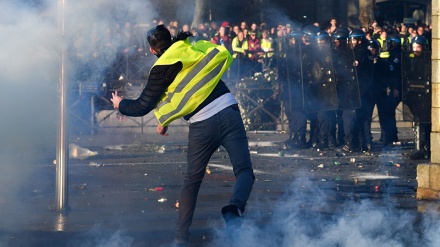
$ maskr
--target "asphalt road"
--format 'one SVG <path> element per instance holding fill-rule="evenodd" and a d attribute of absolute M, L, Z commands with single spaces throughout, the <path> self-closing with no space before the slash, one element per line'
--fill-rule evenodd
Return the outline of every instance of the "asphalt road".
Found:
<path fill-rule="evenodd" d="M 411 138 L 402 138 L 402 144 L 386 152 L 380 151 L 380 144 L 376 143 L 374 155 L 368 156 L 361 153 L 344 153 L 339 150 L 320 152 L 312 149 L 300 150 L 290 150 L 282 147 L 287 134 L 267 132 L 249 132 L 250 149 L 256 177 L 254 188 L 245 213 L 245 223 L 241 231 L 236 235 L 234 244 L 225 240 L 224 224 L 221 218 L 220 208 L 227 204 L 235 181 L 226 151 L 220 148 L 213 156 L 200 191 L 191 232 L 191 246 L 415 246 L 437 246 L 440 242 L 432 233 L 439 231 L 438 202 L 417 201 L 415 197 L 417 188 L 416 172 L 417 164 L 429 161 L 410 161 L 407 155 L 412 151 Z M 101 132 L 101 135 L 72 137 L 70 142 L 98 153 L 84 159 L 68 159 L 68 203 L 70 210 L 64 215 L 52 210 L 55 202 L 55 167 L 49 159 L 38 161 L 29 172 L 31 179 L 20 184 L 20 196 L 0 198 L 0 246 L 169 246 L 173 239 L 179 189 L 186 169 L 186 133 L 171 133 L 169 137 L 162 137 L 155 134 L 120 134 L 110 136 Z"/>

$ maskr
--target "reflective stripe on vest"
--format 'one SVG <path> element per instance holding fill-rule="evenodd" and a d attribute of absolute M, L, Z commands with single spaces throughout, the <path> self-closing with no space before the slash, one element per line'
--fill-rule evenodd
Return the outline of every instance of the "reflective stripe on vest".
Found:
<path fill-rule="evenodd" d="M 170 119 L 175 115 L 182 111 L 184 106 L 186 105 L 191 97 L 211 80 L 220 73 L 223 67 L 227 63 L 226 59 L 223 63 L 217 65 L 214 70 L 210 72 L 198 83 L 187 92 L 180 102 L 176 109 L 172 111 L 165 115 L 159 117 L 158 119 L 160 123 L 165 123 L 169 119 Z M 219 51 L 216 49 L 209 54 L 214 53 L 213 55 L 205 57 L 185 78 L 179 85 L 173 93 L 168 94 L 167 99 L 160 104 L 159 108 L 164 104 L 171 103 L 171 100 L 175 93 L 179 93 L 205 66 Z"/>
<path fill-rule="evenodd" d="M 157 107 L 160 107 L 165 104 L 170 102 L 174 94 L 179 93 L 183 90 L 185 86 L 187 86 L 190 81 L 212 60 L 219 52 L 218 48 L 213 50 L 201 61 L 191 70 L 189 74 L 185 76 L 185 77 L 179 84 L 173 92 L 169 93 L 167 99 L 165 99 L 165 101 L 159 103 Z M 204 80 L 200 82 L 205 82 L 205 83 L 214 78 L 216 74 L 212 76 L 212 72 L 207 76 L 211 76 L 208 80 Z"/>
<path fill-rule="evenodd" d="M 161 100 L 158 104 L 154 112 L 159 122 L 162 126 L 166 126 L 174 120 L 192 112 L 206 99 L 215 87 L 223 74 L 232 62 L 231 54 L 223 47 L 207 42 L 199 41 L 194 47 L 188 42 L 180 43 L 180 40 L 178 45 L 177 42 L 174 47 L 172 46 L 166 51 L 170 54 L 164 54 L 156 63 L 156 65 L 174 64 L 176 62 L 180 61 L 184 64 L 182 70 L 176 77 L 163 96 Z M 174 58 L 173 54 L 180 54 Z"/>
<path fill-rule="evenodd" d="M 379 57 L 382 58 L 389 58 L 390 54 L 388 51 L 384 51 L 386 52 L 380 52 Z"/>

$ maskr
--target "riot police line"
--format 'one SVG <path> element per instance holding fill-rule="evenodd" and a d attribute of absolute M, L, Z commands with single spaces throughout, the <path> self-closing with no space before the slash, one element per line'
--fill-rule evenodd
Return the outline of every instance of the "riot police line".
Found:
<path fill-rule="evenodd" d="M 364 32 L 359 29 L 338 28 L 330 34 L 311 25 L 300 29 L 295 29 L 282 40 L 278 39 L 269 64 L 264 56 L 262 69 L 276 69 L 278 76 L 277 96 L 283 103 L 288 122 L 290 137 L 286 142 L 286 148 L 305 148 L 330 149 L 339 147 L 348 152 L 363 152 L 370 155 L 373 151 L 373 138 L 371 132 L 372 117 L 375 106 L 377 107 L 381 131 L 381 148 L 390 149 L 398 140 L 398 133 L 396 123 L 396 108 L 402 101 L 404 105 L 404 120 L 414 122 L 416 151 L 413 158 L 429 158 L 429 137 L 431 121 L 431 67 L 430 51 L 426 51 L 426 41 L 423 36 L 414 37 L 408 50 L 402 48 L 401 36 L 390 34 L 384 44 L 386 48 L 381 47 L 376 39 L 367 40 Z M 413 52 L 412 47 L 418 45 L 422 47 Z M 252 71 L 252 67 L 246 66 L 245 71 Z M 311 126 L 307 132 L 307 122 Z"/>

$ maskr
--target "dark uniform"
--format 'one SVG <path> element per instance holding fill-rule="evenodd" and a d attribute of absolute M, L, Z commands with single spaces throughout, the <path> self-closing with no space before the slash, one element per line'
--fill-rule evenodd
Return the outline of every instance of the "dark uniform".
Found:
<path fill-rule="evenodd" d="M 302 63 L 303 86 L 304 87 L 304 76 L 304 72 L 306 64 L 312 59 L 308 57 L 312 54 L 314 49 L 311 43 L 314 42 L 314 38 L 316 37 L 316 33 L 320 32 L 319 28 L 313 25 L 309 25 L 305 27 L 304 26 L 303 30 L 303 39 L 304 43 L 302 47 L 301 57 Z M 309 135 L 308 146 L 317 147 L 318 143 L 319 133 L 317 113 L 316 112 L 310 113 L 312 112 L 306 112 L 307 120 L 308 118 L 310 126 Z M 305 89 L 303 88 L 303 93 Z"/>
<path fill-rule="evenodd" d="M 418 36 L 412 39 L 412 52 L 405 52 L 403 57 L 404 81 L 403 103 L 409 108 L 414 125 L 415 137 L 415 152 L 411 154 L 410 159 L 425 159 L 430 158 L 430 143 L 431 121 L 432 92 L 431 79 L 431 53 L 427 51 L 426 39 L 422 36 Z M 407 119 L 405 109 L 404 111 L 404 119 Z"/>
<path fill-rule="evenodd" d="M 322 149 L 331 148 L 335 146 L 336 141 L 332 130 L 334 127 L 335 111 L 338 107 L 338 101 L 334 76 L 334 72 L 330 40 L 330 36 L 324 31 L 319 31 L 315 34 L 311 44 L 304 53 L 309 57 L 304 57 L 305 65 L 304 86 L 305 108 L 306 112 L 312 113 L 316 112 L 318 127 L 318 139 L 315 135 L 312 140 L 315 148 Z"/>
<path fill-rule="evenodd" d="M 401 100 L 402 77 L 401 76 L 401 44 L 400 38 L 396 35 L 390 35 L 386 38 L 389 45 L 389 57 L 380 59 L 381 71 L 383 71 L 383 75 L 379 81 L 377 81 L 378 87 L 377 103 L 380 125 L 383 132 L 382 140 L 385 148 L 389 148 L 394 142 L 398 141 L 395 111 Z"/>
<path fill-rule="evenodd" d="M 344 144 L 343 149 L 349 152 L 353 150 L 353 135 L 356 113 L 356 109 L 360 107 L 359 84 L 358 86 L 357 74 L 354 67 L 354 59 L 353 50 L 348 47 L 349 32 L 347 28 L 338 27 L 332 35 L 333 43 L 333 62 L 335 73 L 335 79 L 337 84 L 338 104 L 337 116 L 338 134 L 338 141 L 340 144 Z M 330 129 L 331 127 L 332 136 L 335 136 L 334 131 L 335 125 L 333 120 Z M 336 114 L 332 114 L 330 117 L 334 118 Z"/>
<path fill-rule="evenodd" d="M 378 41 L 374 40 L 370 40 L 367 47 L 361 46 L 355 49 L 355 59 L 358 63 L 357 69 L 359 84 L 361 95 L 361 107 L 356 112 L 356 136 L 360 138 L 359 144 L 365 153 L 371 154 L 373 148 L 372 141 L 373 139 L 371 131 L 372 114 L 374 110 L 375 102 L 374 82 L 375 68 L 377 64 L 377 57 L 380 47 Z"/>
<path fill-rule="evenodd" d="M 282 97 L 284 101 L 285 111 L 289 123 L 290 139 L 285 143 L 286 147 L 299 148 L 305 148 L 307 145 L 306 139 L 307 123 L 307 115 L 304 109 L 303 102 L 302 80 L 301 61 L 301 50 L 303 45 L 300 33 L 294 32 L 289 34 L 290 42 L 286 49 L 286 81 L 283 86 Z"/>

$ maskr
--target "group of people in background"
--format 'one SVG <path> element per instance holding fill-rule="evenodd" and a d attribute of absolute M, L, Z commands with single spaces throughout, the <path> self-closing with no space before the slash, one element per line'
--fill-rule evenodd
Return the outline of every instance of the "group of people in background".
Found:
<path fill-rule="evenodd" d="M 394 143 L 398 141 L 398 133 L 396 125 L 396 109 L 403 97 L 402 54 L 406 52 L 413 53 L 417 50 L 429 51 L 431 46 L 431 26 L 421 23 L 384 23 L 380 25 L 375 21 L 368 27 L 354 28 L 340 25 L 335 18 L 323 24 L 315 23 L 308 25 L 301 25 L 297 23 L 283 23 L 275 25 L 252 22 L 229 23 L 229 21 L 202 23 L 195 27 L 173 21 L 166 25 L 163 20 L 156 19 L 145 27 L 133 25 L 123 26 L 121 30 L 130 30 L 132 35 L 126 35 L 129 41 L 120 53 L 149 57 L 147 44 L 143 32 L 150 26 L 165 24 L 170 32 L 173 37 L 180 31 L 191 32 L 190 42 L 195 43 L 199 40 L 207 40 L 227 48 L 235 59 L 230 68 L 229 79 L 241 79 L 266 70 L 274 70 L 278 72 L 279 100 L 284 101 L 285 110 L 289 123 L 290 138 L 286 142 L 286 148 L 303 148 L 330 149 L 339 147 L 348 152 L 363 152 L 369 155 L 373 150 L 373 140 L 371 132 L 372 113 L 376 105 L 382 133 L 381 140 L 384 149 L 392 148 Z M 329 70 L 336 83 L 334 95 L 320 95 L 300 90 L 321 90 L 310 85 L 323 83 L 312 77 L 314 63 L 324 57 L 330 52 L 333 59 Z M 342 94 L 343 89 L 341 85 L 350 84 L 345 72 L 351 68 L 355 73 L 357 87 L 349 88 L 358 92 L 348 95 Z M 429 158 L 429 134 L 424 134 L 423 140 L 414 158 Z M 324 106 L 320 109 L 308 108 L 306 103 L 313 104 L 311 97 L 316 97 L 317 103 L 323 97 L 330 101 L 335 97 L 337 103 Z M 426 130 L 422 133 L 429 133 L 430 123 L 420 125 Z M 324 42 L 330 49 L 322 49 Z M 353 61 L 347 60 L 347 54 L 352 57 Z M 351 103 L 346 101 L 353 96 Z"/>
<path fill-rule="evenodd" d="M 388 150 L 399 140 L 396 119 L 396 108 L 408 92 L 407 98 L 413 98 L 412 102 L 406 102 L 414 115 L 415 126 L 420 126 L 416 135 L 416 151 L 410 156 L 415 159 L 429 158 L 430 152 L 429 144 L 430 116 L 421 123 L 419 114 L 412 105 L 423 104 L 413 99 L 418 98 L 430 101 L 430 97 L 422 94 L 429 94 L 430 88 L 423 92 L 414 92 L 406 89 L 404 81 L 409 78 L 404 74 L 416 73 L 412 71 L 402 71 L 402 61 L 405 57 L 414 60 L 414 53 L 431 50 L 431 26 L 423 23 L 386 23 L 381 26 L 375 21 L 370 26 L 357 29 L 339 25 L 334 18 L 321 27 L 318 23 L 304 26 L 289 24 L 282 24 L 272 27 L 262 24 L 253 23 L 248 27 L 246 21 L 234 26 L 224 21 L 218 28 L 218 32 L 214 32 L 216 25 L 212 25 L 207 29 L 198 30 L 195 34 L 195 39 L 203 37 L 228 48 L 236 59 L 231 69 L 235 69 L 239 79 L 267 69 L 276 68 L 280 85 L 279 90 L 280 100 L 285 101 L 286 115 L 289 122 L 290 138 L 286 142 L 287 148 L 315 148 L 320 150 L 339 147 L 348 152 L 362 152 L 370 155 L 373 150 L 373 140 L 371 132 L 372 113 L 376 105 L 378 111 L 383 149 Z M 327 43 L 331 51 L 332 63 L 329 73 L 333 73 L 336 84 L 334 92 L 326 88 L 328 94 L 335 94 L 338 103 L 334 105 L 325 105 L 321 108 L 309 109 L 305 104 L 314 104 L 333 97 L 318 92 L 320 87 L 310 87 L 313 93 L 301 91 L 301 87 L 306 88 L 311 84 L 327 85 L 312 76 L 314 63 L 320 64 L 322 70 L 327 69 L 325 63 L 319 63 L 326 54 L 329 50 L 323 49 L 323 43 Z M 357 87 L 350 87 L 350 77 L 357 77 Z M 346 73 L 351 69 L 356 72 L 353 76 Z M 307 121 L 310 125 L 307 139 Z M 414 78 L 423 76 L 421 75 L 409 75 Z M 314 99 L 306 98 L 308 93 Z M 428 101 L 423 106 L 430 106 Z"/>

